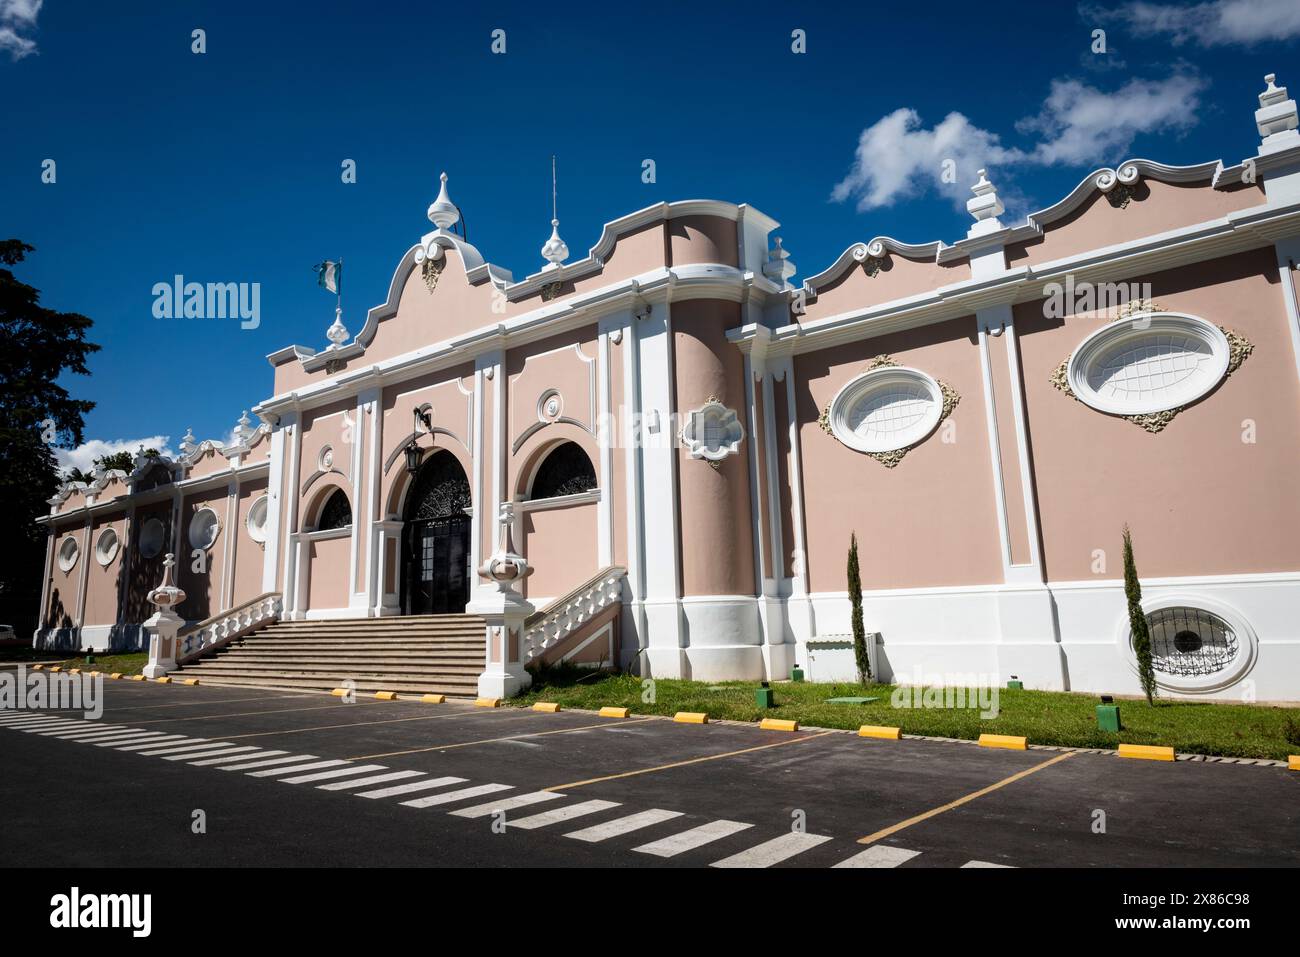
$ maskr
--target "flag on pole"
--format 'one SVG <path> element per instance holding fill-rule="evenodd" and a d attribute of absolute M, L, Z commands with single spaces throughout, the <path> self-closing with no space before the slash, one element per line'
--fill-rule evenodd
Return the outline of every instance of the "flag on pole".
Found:
<path fill-rule="evenodd" d="M 336 294 L 340 294 L 342 265 L 341 261 L 339 262 L 326 261 L 313 267 L 318 273 L 318 285 L 330 292 Z"/>

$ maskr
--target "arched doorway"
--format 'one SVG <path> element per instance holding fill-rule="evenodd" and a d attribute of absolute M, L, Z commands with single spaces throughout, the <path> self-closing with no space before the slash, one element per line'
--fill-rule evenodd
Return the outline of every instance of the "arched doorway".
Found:
<path fill-rule="evenodd" d="M 449 451 L 438 451 L 425 462 L 417 474 L 404 508 L 402 596 L 403 614 L 438 614 L 463 613 L 468 600 L 471 575 L 469 567 L 471 519 L 464 511 L 472 505 L 469 483 L 459 462 Z"/>

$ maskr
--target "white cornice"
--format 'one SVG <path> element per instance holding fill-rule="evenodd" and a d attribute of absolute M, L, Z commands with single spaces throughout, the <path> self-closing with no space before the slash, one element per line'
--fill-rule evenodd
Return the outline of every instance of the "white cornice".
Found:
<path fill-rule="evenodd" d="M 867 242 L 855 243 L 846 249 L 829 268 L 803 281 L 803 289 L 810 298 L 815 298 L 819 290 L 838 279 L 846 270 L 871 258 L 882 258 L 888 250 L 906 258 L 936 262 L 945 245 L 939 241 L 916 245 L 900 242 L 890 237 L 878 236 Z"/>

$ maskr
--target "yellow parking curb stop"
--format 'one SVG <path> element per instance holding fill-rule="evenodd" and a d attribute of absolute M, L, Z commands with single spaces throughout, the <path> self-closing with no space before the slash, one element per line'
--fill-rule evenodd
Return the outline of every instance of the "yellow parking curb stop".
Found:
<path fill-rule="evenodd" d="M 1121 743 L 1118 748 L 1118 757 L 1172 762 L 1176 759 L 1173 747 L 1125 744 Z"/>
<path fill-rule="evenodd" d="M 792 732 L 799 730 L 799 724 L 797 720 L 790 720 L 770 718 L 763 718 L 760 723 L 760 730 L 766 730 Z"/>
<path fill-rule="evenodd" d="M 984 747 L 1018 750 L 1027 750 L 1027 737 L 1020 736 L 989 734 L 981 734 L 978 740 L 979 746 Z"/>
<path fill-rule="evenodd" d="M 475 707 L 496 708 L 501 706 L 501 699 L 490 697 L 478 697 L 475 702 Z"/>
<path fill-rule="evenodd" d="M 625 707 L 606 706 L 599 709 L 599 716 L 610 718 L 627 718 L 629 715 L 629 709 Z"/>
<path fill-rule="evenodd" d="M 708 724 L 708 717 L 707 713 L 688 712 L 677 712 L 674 717 L 674 721 L 679 723 L 700 724 Z"/>
<path fill-rule="evenodd" d="M 200 684 L 200 679 L 196 678 L 191 678 L 189 679 L 184 679 L 184 684 L 188 686 L 192 686 Z"/>
<path fill-rule="evenodd" d="M 445 702 L 445 695 L 432 693 L 427 693 L 422 696 L 421 701 L 425 703 L 436 704 L 440 704 Z"/>
<path fill-rule="evenodd" d="M 378 691 L 373 694 L 376 699 L 388 701 L 396 700 L 398 696 L 397 692 L 389 691 Z"/>
<path fill-rule="evenodd" d="M 561 711 L 562 707 L 559 703 L 551 702 L 537 702 L 532 706 L 532 710 L 540 712 L 551 713 L 556 713 Z"/>
<path fill-rule="evenodd" d="M 888 740 L 899 740 L 901 737 L 901 728 L 897 727 L 864 725 L 859 728 L 858 736 L 872 738 Z"/>

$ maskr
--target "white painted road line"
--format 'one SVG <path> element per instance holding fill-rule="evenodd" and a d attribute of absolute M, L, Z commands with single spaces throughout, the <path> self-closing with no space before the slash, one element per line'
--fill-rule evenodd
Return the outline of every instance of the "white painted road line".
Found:
<path fill-rule="evenodd" d="M 919 852 L 901 848 L 877 844 L 834 865 L 833 868 L 894 868 L 919 855 Z"/>
<path fill-rule="evenodd" d="M 50 729 L 57 729 L 69 731 L 82 730 L 88 730 L 91 726 L 84 720 L 59 720 L 30 723 L 25 723 L 19 728 L 27 733 L 34 733 Z"/>
<path fill-rule="evenodd" d="M 26 718 L 9 723 L 5 727 L 12 729 L 23 730 L 34 728 L 68 727 L 75 722 L 66 721 L 44 717 L 40 718 Z"/>
<path fill-rule="evenodd" d="M 1011 865 L 1007 865 L 976 860 L 972 860 L 962 865 L 961 869 L 972 868 L 997 868 L 1014 869 Z"/>
<path fill-rule="evenodd" d="M 187 762 L 192 766 L 208 766 L 246 760 L 253 757 L 269 757 L 275 755 L 283 755 L 288 752 L 274 750 L 270 751 L 254 749 L 254 754 L 243 754 L 232 756 L 213 757 L 203 760 L 191 760 Z M 240 748 L 241 751 L 247 750 Z"/>
<path fill-rule="evenodd" d="M 221 749 L 213 751 L 204 751 L 198 756 L 207 757 L 214 757 L 241 754 L 247 757 L 253 757 L 248 752 L 258 752 L 258 748 L 254 746 L 241 746 Z M 163 757 L 168 761 L 191 761 L 196 755 L 185 753 Z"/>
<path fill-rule="evenodd" d="M 513 789 L 512 786 L 500 784 L 486 784 L 423 798 L 400 802 L 402 805 L 418 808 L 424 808 L 458 801 L 496 792 Z"/>
<path fill-rule="evenodd" d="M 600 800 L 591 800 L 577 804 L 544 812 L 516 820 L 507 822 L 509 827 L 530 830 L 548 826 L 620 806 L 619 802 Z"/>
<path fill-rule="evenodd" d="M 162 755 L 185 752 L 196 752 L 223 747 L 229 747 L 232 743 L 227 741 L 209 742 L 201 744 L 170 746 L 159 749 L 142 750 L 141 754 L 148 756 Z M 195 756 L 203 756 L 196 753 Z"/>
<path fill-rule="evenodd" d="M 477 818 L 494 814 L 499 811 L 507 811 L 565 797 L 563 794 L 547 791 L 540 791 L 527 793 L 496 801 L 450 812 L 452 815 L 468 818 Z"/>
<path fill-rule="evenodd" d="M 825 843 L 831 837 L 797 832 L 790 832 L 741 852 L 713 863 L 709 866 L 717 868 L 766 868 Z"/>
<path fill-rule="evenodd" d="M 317 756 L 309 755 L 293 755 L 286 757 L 282 757 L 237 764 L 219 768 L 224 771 L 242 771 L 248 769 L 264 767 L 302 761 L 313 760 Z"/>
<path fill-rule="evenodd" d="M 51 728 L 44 726 L 37 729 L 35 733 L 45 736 L 63 738 L 73 738 L 92 735 L 118 732 L 137 729 L 132 729 L 119 725 L 96 725 L 89 722 L 79 722 L 75 729 L 70 730 L 66 727 Z"/>
<path fill-rule="evenodd" d="M 297 784 L 372 772 L 388 770 L 386 766 L 380 765 L 356 765 L 350 767 L 282 779 L 280 783 Z"/>
<path fill-rule="evenodd" d="M 320 789 L 332 791 L 343 790 L 374 785 L 392 781 L 408 779 L 412 777 L 423 777 L 425 772 L 410 770 L 396 771 L 358 779 L 346 780 L 316 786 Z M 456 783 L 464 779 L 453 779 Z"/>
<path fill-rule="evenodd" d="M 675 856 L 703 845 L 726 837 L 752 827 L 751 824 L 725 820 L 718 820 L 636 848 L 635 851 L 666 858 Z"/>
<path fill-rule="evenodd" d="M 337 767 L 349 763 L 341 759 L 331 759 L 307 764 L 301 764 L 285 767 L 269 768 L 262 770 L 247 772 L 250 777 L 273 777 L 331 767 Z"/>
<path fill-rule="evenodd" d="M 659 809 L 651 809 L 588 828 L 566 834 L 566 837 L 593 843 L 602 841 L 682 816 L 682 812 Z"/>
<path fill-rule="evenodd" d="M 159 744 L 166 743 L 180 744 L 188 742 L 197 743 L 206 739 L 190 738 L 178 734 L 152 740 L 146 743 L 138 743 L 122 746 L 122 742 L 115 742 L 95 746 L 102 747 L 112 747 L 121 751 L 135 751 L 153 747 Z"/>
<path fill-rule="evenodd" d="M 79 743 L 96 743 L 113 739 L 124 738 L 153 733 L 157 737 L 163 732 L 147 732 L 142 729 L 129 729 L 96 732 L 89 734 L 83 732 L 70 735 L 59 735 L 54 737 Z"/>
<path fill-rule="evenodd" d="M 441 777 L 428 780 L 359 793 L 357 796 L 373 799 L 378 799 L 425 790 L 446 787 L 453 784 L 465 783 L 466 779 L 458 777 Z"/>
<path fill-rule="evenodd" d="M 138 732 L 122 736 L 115 736 L 110 739 L 96 740 L 85 742 L 90 743 L 98 747 L 113 747 L 119 745 L 137 744 L 156 745 L 173 742 L 182 736 L 170 736 L 161 732 Z"/>

